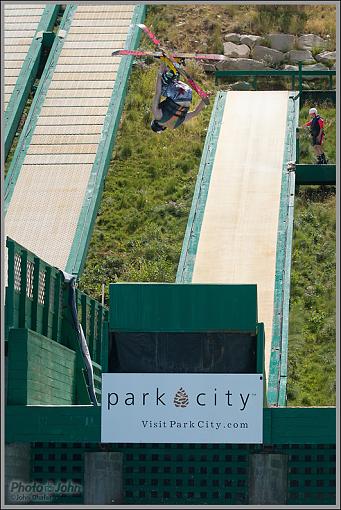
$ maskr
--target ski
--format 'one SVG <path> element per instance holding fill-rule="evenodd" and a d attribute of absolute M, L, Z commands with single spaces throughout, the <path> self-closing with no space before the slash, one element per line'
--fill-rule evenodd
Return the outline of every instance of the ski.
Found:
<path fill-rule="evenodd" d="M 220 61 L 225 59 L 225 55 L 215 54 L 205 54 L 191 53 L 175 52 L 169 54 L 175 59 L 179 59 L 183 60 L 188 59 L 205 60 Z M 144 57 L 142 56 L 150 57 L 159 58 L 165 55 L 161 52 L 156 52 L 144 50 L 130 50 L 121 49 L 115 50 L 112 53 L 113 56 L 118 55 L 131 55 L 139 57 Z"/>
<path fill-rule="evenodd" d="M 163 48 L 160 41 L 156 37 L 149 29 L 146 25 L 142 24 L 137 24 L 138 27 L 143 30 L 150 39 L 160 50 L 165 58 L 169 60 L 173 65 L 178 72 L 187 80 L 187 82 L 191 87 L 203 100 L 205 104 L 209 104 L 209 97 L 207 93 L 203 90 L 200 87 L 193 79 L 190 75 L 176 60 L 176 59 L 169 54 L 168 51 Z"/>

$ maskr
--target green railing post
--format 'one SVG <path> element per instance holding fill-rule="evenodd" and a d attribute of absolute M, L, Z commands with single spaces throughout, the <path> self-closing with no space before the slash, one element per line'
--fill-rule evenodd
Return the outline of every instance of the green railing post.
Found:
<path fill-rule="evenodd" d="M 81 319 L 81 323 L 83 330 L 83 332 L 86 339 L 87 337 L 87 297 L 85 294 L 81 294 L 81 310 L 82 314 Z"/>
<path fill-rule="evenodd" d="M 89 311 L 90 313 L 90 324 L 89 339 L 88 344 L 89 342 L 89 350 L 91 357 L 92 360 L 97 361 L 96 356 L 96 351 L 95 330 L 95 313 L 96 305 L 95 301 L 91 298 Z"/>
<path fill-rule="evenodd" d="M 295 74 L 294 71 L 291 75 L 292 87 L 292 91 L 296 90 L 295 89 Z"/>
<path fill-rule="evenodd" d="M 301 94 L 302 90 L 302 64 L 303 63 L 299 62 L 299 90 L 299 94 Z"/>
<path fill-rule="evenodd" d="M 49 318 L 50 300 L 51 278 L 51 267 L 46 265 L 45 270 L 45 292 L 44 297 L 43 318 L 43 330 L 42 334 L 47 337 L 48 337 Z"/>
<path fill-rule="evenodd" d="M 33 331 L 37 331 L 37 315 L 38 309 L 39 287 L 39 278 L 40 264 L 40 260 L 37 256 L 34 259 L 34 265 L 33 288 L 33 298 L 31 308 L 31 328 Z"/>
<path fill-rule="evenodd" d="M 6 242 L 8 259 L 7 268 L 8 277 L 7 282 L 6 292 L 5 311 L 5 338 L 7 341 L 10 327 L 12 327 L 14 323 L 14 284 L 15 280 L 14 269 L 15 249 L 14 242 L 8 238 L 7 238 Z"/>
<path fill-rule="evenodd" d="M 333 77 L 331 73 L 329 76 L 329 87 L 331 91 L 333 88 Z"/>
<path fill-rule="evenodd" d="M 26 309 L 27 295 L 26 297 L 27 291 L 27 266 L 28 254 L 26 250 L 21 250 L 21 270 L 20 287 L 19 310 L 19 328 L 26 328 L 27 318 Z"/>
<path fill-rule="evenodd" d="M 60 341 L 59 334 L 59 327 L 61 319 L 60 299 L 61 279 L 62 278 L 60 272 L 55 274 L 54 299 L 54 308 L 53 312 L 52 331 L 52 338 L 58 342 Z"/>
<path fill-rule="evenodd" d="M 262 374 L 264 373 L 264 357 L 265 341 L 264 324 L 262 323 L 258 323 L 257 326 L 257 358 L 256 369 L 257 373 Z"/>
<path fill-rule="evenodd" d="M 299 164 L 300 156 L 300 140 L 299 142 L 300 131 L 298 127 L 296 129 L 296 164 Z"/>
<path fill-rule="evenodd" d="M 101 359 L 102 373 L 104 373 L 108 372 L 108 368 L 109 346 L 109 323 L 106 319 L 102 322 L 101 341 Z M 103 318 L 105 319 L 105 315 Z"/>

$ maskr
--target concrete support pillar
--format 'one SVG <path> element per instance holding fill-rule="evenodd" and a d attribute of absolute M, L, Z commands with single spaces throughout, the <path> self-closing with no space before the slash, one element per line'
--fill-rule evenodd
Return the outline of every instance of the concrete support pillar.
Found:
<path fill-rule="evenodd" d="M 118 452 L 85 452 L 84 457 L 84 505 L 106 505 L 119 504 L 123 502 L 123 484 L 122 480 L 123 454 Z"/>
<path fill-rule="evenodd" d="M 22 443 L 10 443 L 5 445 L 5 503 L 8 504 L 18 505 L 30 503 L 30 497 L 29 490 L 25 491 L 25 484 L 30 483 L 31 469 L 31 448 L 30 444 Z"/>
<path fill-rule="evenodd" d="M 259 453 L 250 455 L 249 488 L 249 505 L 285 505 L 287 498 L 287 455 L 267 453 Z"/>

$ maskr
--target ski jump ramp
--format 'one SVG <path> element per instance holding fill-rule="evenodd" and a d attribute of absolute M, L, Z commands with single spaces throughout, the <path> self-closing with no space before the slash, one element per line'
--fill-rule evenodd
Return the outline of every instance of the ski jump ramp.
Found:
<path fill-rule="evenodd" d="M 177 277 L 177 282 L 237 284 L 257 284 L 258 302 L 258 321 L 265 324 L 265 366 L 268 371 L 270 357 L 274 308 L 274 297 L 278 235 L 281 228 L 279 222 L 283 175 L 286 171 L 286 159 L 293 159 L 294 142 L 292 135 L 295 131 L 292 126 L 288 126 L 288 117 L 294 125 L 296 117 L 294 102 L 287 91 L 254 91 L 250 92 L 231 91 L 220 94 L 217 99 L 210 126 L 211 138 L 208 137 L 195 192 Z"/>
<path fill-rule="evenodd" d="M 4 106 L 6 110 L 9 101 L 33 38 L 37 31 L 45 8 L 45 4 L 34 4 L 27 3 L 23 4 L 6 4 L 4 7 L 4 93 Z"/>
<path fill-rule="evenodd" d="M 132 57 L 112 57 L 112 49 L 123 48 L 134 49 L 138 42 L 139 30 L 134 24 L 143 21 L 145 10 L 144 5 L 79 5 L 71 4 L 67 6 L 36 93 L 5 182 L 5 234 L 48 263 L 73 274 L 78 274 L 82 265 L 92 226 L 96 216 L 105 174 L 109 166 L 115 134 L 119 123 Z"/>

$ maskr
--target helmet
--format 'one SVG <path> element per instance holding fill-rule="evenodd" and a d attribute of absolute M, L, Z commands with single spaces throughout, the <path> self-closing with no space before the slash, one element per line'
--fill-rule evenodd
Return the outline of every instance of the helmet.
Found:
<path fill-rule="evenodd" d="M 150 126 L 153 131 L 159 133 L 165 130 L 167 128 L 158 123 L 158 121 L 154 119 L 151 123 Z"/>
<path fill-rule="evenodd" d="M 175 74 L 172 70 L 168 70 L 167 72 L 162 73 L 161 80 L 163 85 L 168 85 L 174 81 L 179 79 L 179 74 L 177 73 Z"/>
<path fill-rule="evenodd" d="M 315 108 L 310 108 L 309 111 L 309 115 L 315 114 L 316 116 L 317 114 L 317 109 Z"/>

